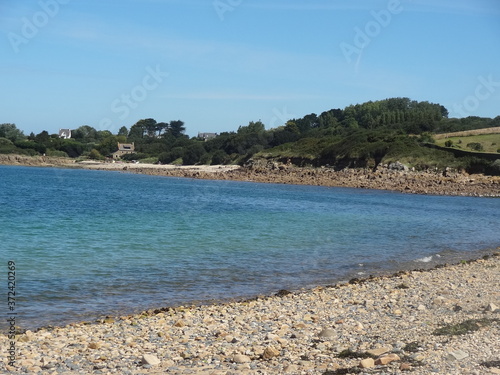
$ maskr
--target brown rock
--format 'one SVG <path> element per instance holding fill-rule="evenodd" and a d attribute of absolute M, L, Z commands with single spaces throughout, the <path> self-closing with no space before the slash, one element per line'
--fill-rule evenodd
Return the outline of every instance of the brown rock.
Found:
<path fill-rule="evenodd" d="M 88 344 L 88 348 L 93 349 L 99 349 L 101 346 L 101 344 L 96 342 L 92 342 Z"/>
<path fill-rule="evenodd" d="M 400 360 L 400 357 L 396 354 L 387 354 L 389 355 L 385 355 L 378 358 L 375 362 L 376 365 L 386 365 L 391 362 Z"/>
<path fill-rule="evenodd" d="M 370 358 L 366 358 L 366 359 L 361 360 L 359 366 L 361 368 L 370 368 L 375 366 L 375 362 L 374 359 Z"/>
<path fill-rule="evenodd" d="M 410 364 L 405 362 L 406 363 L 401 363 L 400 367 L 398 368 L 402 371 L 411 371 L 412 369 L 411 365 Z"/>
<path fill-rule="evenodd" d="M 382 347 L 380 348 L 372 349 L 367 351 L 367 353 L 373 356 L 377 356 L 377 357 L 382 355 L 392 350 L 392 348 L 390 347 Z"/>
<path fill-rule="evenodd" d="M 276 357 L 277 357 L 281 354 L 280 353 L 278 350 L 271 346 L 268 346 L 264 351 L 263 355 L 263 359 L 267 359 L 266 360 Z"/>
<path fill-rule="evenodd" d="M 183 320 L 179 320 L 173 325 L 176 327 L 185 327 L 186 325 L 186 324 Z"/>

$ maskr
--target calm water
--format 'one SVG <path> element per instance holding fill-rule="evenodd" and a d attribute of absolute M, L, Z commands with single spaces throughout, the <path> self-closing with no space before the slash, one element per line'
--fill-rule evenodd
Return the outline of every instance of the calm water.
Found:
<path fill-rule="evenodd" d="M 275 293 L 278 289 L 295 289 L 344 280 L 354 276 L 404 268 L 421 268 L 426 261 L 445 261 L 465 258 L 478 250 L 495 248 L 500 245 L 500 199 L 422 196 L 365 190 L 179 179 L 97 171 L 10 167 L 0 166 L 0 259 L 2 278 L 7 279 L 7 260 L 14 260 L 17 266 L 17 324 L 25 328 L 83 320 L 92 320 L 107 314 L 127 314 L 151 308 Z M 0 328 L 7 327 L 2 316 Z M 5 302 L 0 311 L 7 311 Z"/>

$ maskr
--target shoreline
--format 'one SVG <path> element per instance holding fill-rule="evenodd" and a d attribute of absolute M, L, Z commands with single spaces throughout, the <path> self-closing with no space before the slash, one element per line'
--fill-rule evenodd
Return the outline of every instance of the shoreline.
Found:
<path fill-rule="evenodd" d="M 0 370 L 36 373 L 55 373 L 59 370 L 103 374 L 125 371 L 132 374 L 188 373 L 205 374 L 232 374 L 283 373 L 330 374 L 356 373 L 368 352 L 379 358 L 378 370 L 397 371 L 403 368 L 414 374 L 445 373 L 487 374 L 500 372 L 498 353 L 500 349 L 500 293 L 497 286 L 500 275 L 500 255 L 498 247 L 491 255 L 454 264 L 437 265 L 427 270 L 403 270 L 390 275 L 353 279 L 345 283 L 291 292 L 281 290 L 274 295 L 229 302 L 150 309 L 139 314 L 101 319 L 100 323 L 74 323 L 61 327 L 44 327 L 34 332 L 28 331 L 16 337 L 17 368 L 6 365 L 6 351 L 0 352 Z M 435 333 L 448 327 L 450 332 L 464 322 L 470 322 L 470 331 L 460 335 Z M 379 363 L 383 352 L 391 354 L 393 361 Z M 0 334 L 0 346 L 5 347 L 7 337 Z M 374 364 L 368 363 L 367 374 Z"/>
<path fill-rule="evenodd" d="M 0 165 L 32 166 L 113 171 L 158 176 L 230 181 L 285 184 L 382 190 L 413 194 L 485 197 L 500 197 L 500 176 L 488 176 L 480 174 L 471 175 L 464 173 L 437 170 L 420 172 L 401 169 L 392 169 L 387 166 L 383 166 L 374 171 L 367 169 L 346 169 L 338 171 L 328 168 L 299 167 L 271 162 L 257 162 L 245 167 L 233 165 L 212 165 L 183 166 L 131 163 L 76 162 L 72 159 L 44 157 L 31 157 L 12 155 L 0 155 Z"/>

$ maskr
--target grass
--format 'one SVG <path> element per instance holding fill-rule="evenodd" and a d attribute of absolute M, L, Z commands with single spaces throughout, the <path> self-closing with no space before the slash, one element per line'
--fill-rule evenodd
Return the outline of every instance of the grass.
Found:
<path fill-rule="evenodd" d="M 453 142 L 452 148 L 461 149 L 465 151 L 474 151 L 466 146 L 471 143 L 478 143 L 482 145 L 483 151 L 481 152 L 496 153 L 500 148 L 500 134 L 485 134 L 483 135 L 479 135 L 456 137 L 444 138 L 435 140 L 437 145 L 445 147 L 445 143 L 449 141 Z"/>

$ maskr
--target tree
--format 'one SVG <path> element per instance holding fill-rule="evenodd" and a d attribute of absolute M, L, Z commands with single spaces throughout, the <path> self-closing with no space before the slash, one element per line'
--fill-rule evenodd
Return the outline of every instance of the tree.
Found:
<path fill-rule="evenodd" d="M 247 126 L 240 126 L 238 129 L 237 134 L 245 135 L 246 134 L 257 133 L 261 133 L 265 131 L 265 126 L 260 120 L 256 122 L 251 121 Z"/>
<path fill-rule="evenodd" d="M 88 125 L 83 125 L 76 129 L 77 130 L 72 131 L 72 138 L 80 142 L 85 143 L 96 143 L 98 138 L 97 131 L 96 129 Z"/>
<path fill-rule="evenodd" d="M 169 131 L 174 137 L 178 137 L 182 135 L 185 131 L 184 122 L 180 120 L 176 120 L 174 121 L 170 121 L 169 126 Z"/>
<path fill-rule="evenodd" d="M 128 131 L 127 127 L 123 126 L 119 129 L 119 130 L 117 135 L 119 136 L 123 136 L 127 137 L 128 135 Z"/>
<path fill-rule="evenodd" d="M 202 144 L 197 142 L 191 145 L 186 148 L 185 153 L 183 157 L 183 164 L 186 165 L 193 165 L 199 162 L 202 156 L 206 153 L 205 149 Z"/>
<path fill-rule="evenodd" d="M 151 118 L 146 119 L 142 119 L 132 126 L 129 133 L 128 138 L 135 140 L 143 138 L 146 135 L 151 138 L 155 137 L 156 133 L 156 127 L 157 121 Z"/>
<path fill-rule="evenodd" d="M 16 125 L 11 123 L 3 123 L 5 124 L 0 124 L 0 137 L 6 138 L 12 141 L 13 142 L 24 140 L 26 138 L 24 134 L 21 130 L 17 129 Z"/>
<path fill-rule="evenodd" d="M 138 140 L 144 138 L 145 131 L 146 131 L 144 126 L 142 123 L 138 122 L 132 126 L 128 135 L 128 138 L 132 140 Z"/>
<path fill-rule="evenodd" d="M 159 138 L 162 134 L 162 132 L 164 133 L 168 130 L 169 126 L 169 124 L 164 122 L 160 122 L 156 124 L 156 131 L 158 131 L 158 136 Z"/>

